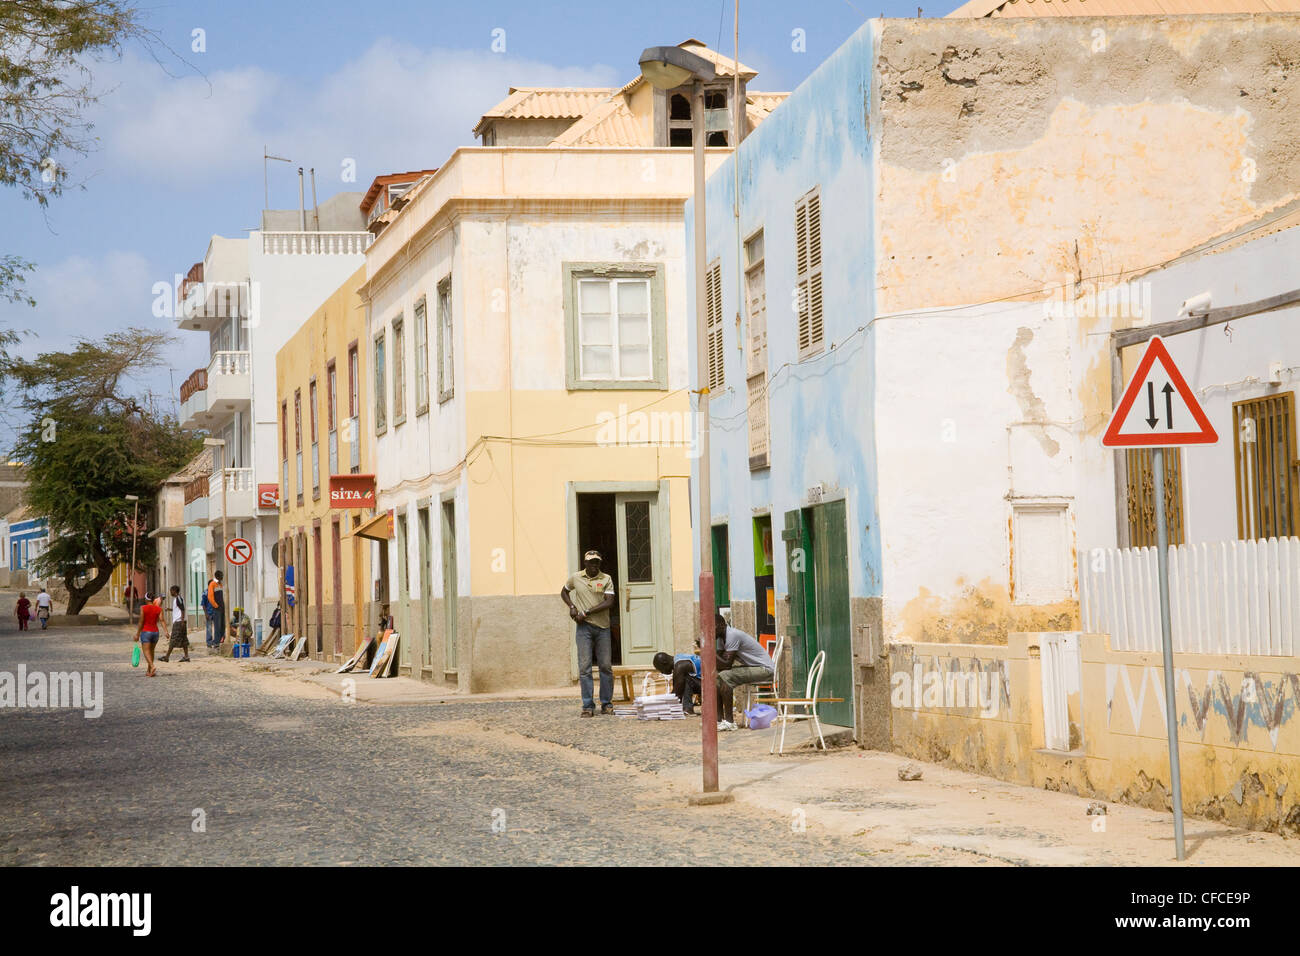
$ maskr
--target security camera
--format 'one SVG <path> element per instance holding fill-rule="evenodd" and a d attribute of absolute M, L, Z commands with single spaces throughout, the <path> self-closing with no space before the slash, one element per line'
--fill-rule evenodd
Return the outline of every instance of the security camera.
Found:
<path fill-rule="evenodd" d="M 1211 305 L 1211 293 L 1207 291 L 1188 299 L 1183 302 L 1178 313 L 1178 317 L 1189 316 L 1195 314 L 1199 315 L 1207 313 L 1210 309 Z"/>

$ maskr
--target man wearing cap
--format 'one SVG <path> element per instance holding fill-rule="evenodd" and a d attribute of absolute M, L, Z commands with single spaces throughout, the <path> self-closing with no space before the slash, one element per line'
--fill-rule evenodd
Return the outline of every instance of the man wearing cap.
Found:
<path fill-rule="evenodd" d="M 591 670 L 594 657 L 600 673 L 601 714 L 612 714 L 613 670 L 609 611 L 616 599 L 612 578 L 601 570 L 601 554 L 593 549 L 584 554 L 584 569 L 571 575 L 561 589 L 560 596 L 568 608 L 570 616 L 576 623 L 576 638 L 580 687 L 582 696 L 582 717 L 593 717 L 595 710 Z"/>

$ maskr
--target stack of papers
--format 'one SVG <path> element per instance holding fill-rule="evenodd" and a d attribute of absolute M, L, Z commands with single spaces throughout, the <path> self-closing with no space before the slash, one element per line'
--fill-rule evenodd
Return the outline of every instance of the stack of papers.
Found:
<path fill-rule="evenodd" d="M 669 694 L 636 697 L 634 704 L 638 718 L 642 720 L 664 720 L 685 719 L 682 712 L 681 703 L 675 694 Z"/>

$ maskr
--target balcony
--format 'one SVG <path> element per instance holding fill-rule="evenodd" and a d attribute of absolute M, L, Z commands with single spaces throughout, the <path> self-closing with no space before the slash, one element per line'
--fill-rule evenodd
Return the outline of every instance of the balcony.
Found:
<path fill-rule="evenodd" d="M 264 255 L 359 255 L 364 253 L 374 238 L 368 231 L 346 232 L 295 231 L 291 232 L 262 232 L 262 250 Z"/>
<path fill-rule="evenodd" d="M 202 476 L 187 483 L 184 489 L 183 521 L 186 526 L 197 525 L 206 525 L 209 519 L 208 494 L 209 480 L 208 476 Z"/>
<path fill-rule="evenodd" d="M 257 516 L 256 485 L 253 468 L 227 468 L 208 477 L 208 501 L 209 523 L 213 525 L 220 524 L 224 517 L 230 520 L 246 520 Z M 223 500 L 223 477 L 224 481 L 224 505 Z"/>
<path fill-rule="evenodd" d="M 220 351 L 215 354 L 208 368 L 195 370 L 181 388 L 180 424 L 183 428 L 198 429 L 210 429 L 227 420 L 233 413 L 248 409 L 251 399 L 251 353 L 244 351 Z"/>
<path fill-rule="evenodd" d="M 180 389 L 180 403 L 179 420 L 183 428 L 200 428 L 207 411 L 207 368 L 200 368 L 191 373 Z"/>

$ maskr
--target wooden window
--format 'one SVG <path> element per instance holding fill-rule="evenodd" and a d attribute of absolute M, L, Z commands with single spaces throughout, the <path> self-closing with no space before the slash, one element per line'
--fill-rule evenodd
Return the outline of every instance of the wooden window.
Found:
<path fill-rule="evenodd" d="M 800 360 L 820 353 L 824 346 L 821 239 L 820 198 L 819 189 L 815 189 L 796 202 L 795 219 L 797 283 L 798 330 L 797 334 L 798 356 Z"/>
<path fill-rule="evenodd" d="M 748 316 L 746 357 L 747 373 L 747 406 L 749 467 L 752 471 L 768 467 L 770 462 L 770 437 L 767 389 L 767 343 L 764 233 L 761 228 L 745 242 L 745 281 Z"/>
<path fill-rule="evenodd" d="M 310 442 L 313 500 L 319 499 L 320 491 L 320 479 L 317 413 L 318 405 L 318 390 L 316 378 L 311 378 L 309 386 Z"/>
<path fill-rule="evenodd" d="M 356 418 L 359 411 L 359 401 L 358 350 L 356 346 L 349 347 L 348 358 L 349 394 L 348 399 L 348 418 Z"/>
<path fill-rule="evenodd" d="M 393 381 L 393 414 L 395 426 L 401 425 L 405 420 L 405 370 L 404 323 L 400 316 L 392 322 L 392 352 L 391 361 Z"/>
<path fill-rule="evenodd" d="M 375 387 L 374 393 L 375 411 L 375 424 L 376 434 L 381 434 L 386 431 L 387 417 L 385 352 L 385 335 L 382 331 L 374 338 L 374 365 Z"/>
<path fill-rule="evenodd" d="M 438 402 L 442 404 L 454 397 L 454 374 L 452 288 L 452 278 L 449 274 L 441 280 L 437 286 L 438 304 L 437 324 L 438 328 Z"/>
<path fill-rule="evenodd" d="M 725 362 L 722 314 L 721 270 L 719 261 L 715 260 L 706 270 L 705 303 L 706 307 L 707 387 L 712 391 L 721 389 L 725 381 Z"/>
<path fill-rule="evenodd" d="M 649 380 L 652 375 L 650 300 L 650 284 L 648 280 L 635 278 L 602 278 L 580 278 L 578 285 L 579 376 L 586 380 Z"/>
<path fill-rule="evenodd" d="M 426 302 L 422 297 L 415 307 L 414 313 L 415 327 L 415 399 L 417 416 L 427 413 L 429 408 L 428 375 L 428 355 Z"/>
<path fill-rule="evenodd" d="M 1241 539 L 1281 538 L 1297 534 L 1297 472 L 1294 391 L 1235 402 L 1233 406 L 1234 441 L 1238 535 Z"/>
<path fill-rule="evenodd" d="M 288 405 L 287 400 L 282 402 L 280 411 L 282 446 L 282 471 L 281 494 L 281 506 L 283 511 L 287 512 L 289 497 L 289 475 L 288 460 L 289 456 L 288 443 Z"/>
<path fill-rule="evenodd" d="M 328 474 L 333 475 L 339 473 L 338 462 L 338 436 L 337 431 L 338 415 L 337 377 L 336 361 L 330 360 L 327 365 L 327 408 Z"/>
<path fill-rule="evenodd" d="M 299 505 L 303 503 L 304 482 L 303 478 L 302 425 L 301 390 L 296 388 L 294 395 L 294 414 L 296 469 L 296 498 Z"/>
<path fill-rule="evenodd" d="M 1127 509 L 1130 547 L 1155 547 L 1157 540 L 1154 482 L 1151 449 L 1126 449 L 1127 475 Z M 1169 545 L 1182 545 L 1185 541 L 1184 528 L 1181 464 L 1181 449 L 1171 448 L 1164 451 L 1166 521 Z"/>
<path fill-rule="evenodd" d="M 327 429 L 334 432 L 337 428 L 337 383 L 336 364 L 332 359 L 327 365 Z"/>
<path fill-rule="evenodd" d="M 567 262 L 563 264 L 566 332 L 566 384 L 569 389 L 667 389 L 666 330 L 663 269 L 659 263 L 629 263 Z"/>

